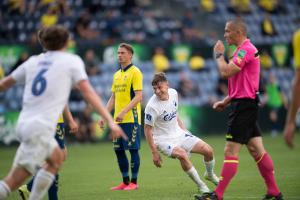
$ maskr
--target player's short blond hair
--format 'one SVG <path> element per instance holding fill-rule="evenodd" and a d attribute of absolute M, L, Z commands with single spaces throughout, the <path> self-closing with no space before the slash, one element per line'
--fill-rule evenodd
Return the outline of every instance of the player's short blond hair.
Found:
<path fill-rule="evenodd" d="M 127 43 L 121 43 L 119 46 L 119 48 L 124 48 L 128 51 L 133 55 L 134 54 L 134 50 L 132 46 L 133 45 L 131 45 Z"/>

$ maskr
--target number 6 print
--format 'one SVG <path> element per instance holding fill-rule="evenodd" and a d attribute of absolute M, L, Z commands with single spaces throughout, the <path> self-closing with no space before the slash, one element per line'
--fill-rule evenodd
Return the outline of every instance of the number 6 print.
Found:
<path fill-rule="evenodd" d="M 34 79 L 33 81 L 32 88 L 32 94 L 36 96 L 37 96 L 41 95 L 44 91 L 47 85 L 47 81 L 46 80 L 44 76 L 43 78 L 43 74 L 49 69 L 42 69 L 37 75 Z"/>

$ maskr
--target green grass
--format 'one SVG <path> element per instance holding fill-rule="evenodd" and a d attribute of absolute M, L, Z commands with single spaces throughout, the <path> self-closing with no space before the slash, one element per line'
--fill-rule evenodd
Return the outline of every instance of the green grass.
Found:
<path fill-rule="evenodd" d="M 177 160 L 170 159 L 163 156 L 163 166 L 160 170 L 154 166 L 152 162 L 152 157 L 148 147 L 145 141 L 143 141 L 141 152 L 141 163 L 139 179 L 139 184 L 140 188 L 136 191 L 109 191 L 110 187 L 120 183 L 121 179 L 115 156 L 112 150 L 112 145 L 108 143 L 73 145 L 68 145 L 69 156 L 60 173 L 60 186 L 59 195 L 61 200 L 167 200 L 182 200 L 193 199 L 193 194 L 197 192 L 196 186 L 186 175 L 181 169 Z M 265 146 L 271 155 L 275 165 L 277 182 L 286 200 L 300 199 L 300 169 L 299 165 L 300 161 L 300 136 L 295 143 L 299 144 L 295 150 L 291 150 L 286 147 L 281 137 L 273 138 L 266 136 L 264 139 Z M 224 198 L 229 200 L 260 199 L 265 192 L 265 187 L 254 162 L 244 147 L 240 155 L 240 163 L 237 175 L 235 176 L 225 194 Z M 0 177 L 5 176 L 11 165 L 15 153 L 16 147 L 0 147 Z M 216 171 L 219 175 L 223 159 L 224 138 L 216 136 L 204 138 L 215 149 L 216 161 Z M 194 154 L 192 157 L 193 162 L 202 177 L 204 170 L 202 162 L 202 157 Z M 18 195 L 15 191 L 8 200 L 19 200 Z M 212 184 L 208 183 L 209 187 L 214 188 Z"/>

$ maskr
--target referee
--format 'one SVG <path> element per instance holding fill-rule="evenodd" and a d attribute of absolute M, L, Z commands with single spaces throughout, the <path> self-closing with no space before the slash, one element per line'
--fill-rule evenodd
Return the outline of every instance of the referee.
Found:
<path fill-rule="evenodd" d="M 195 196 L 196 199 L 205 200 L 221 200 L 227 187 L 237 171 L 239 162 L 239 153 L 243 145 L 246 145 L 249 152 L 256 162 L 261 175 L 265 182 L 267 189 L 267 193 L 263 199 L 264 200 L 270 199 L 279 200 L 283 199 L 275 180 L 274 175 L 274 167 L 272 159 L 266 151 L 263 144 L 260 129 L 257 122 L 258 106 L 258 101 L 256 93 L 259 86 L 260 62 L 258 52 L 256 48 L 247 37 L 247 28 L 245 23 L 239 20 L 233 20 L 226 23 L 224 36 L 228 45 L 235 45 L 237 48 L 228 64 L 224 58 L 224 47 L 223 42 L 218 41 L 214 47 L 214 54 L 221 76 L 228 78 L 228 96 L 221 101 L 216 102 L 213 106 L 215 110 L 220 111 L 224 110 L 226 106 L 230 104 L 230 111 L 228 119 L 228 128 L 226 136 L 226 141 L 224 153 L 224 161 L 221 173 L 220 181 L 214 192 L 206 194 L 202 196 Z"/>

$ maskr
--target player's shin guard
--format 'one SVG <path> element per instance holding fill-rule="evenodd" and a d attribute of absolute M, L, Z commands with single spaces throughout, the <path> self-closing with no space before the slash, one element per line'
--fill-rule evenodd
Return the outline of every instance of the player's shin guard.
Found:
<path fill-rule="evenodd" d="M 229 183 L 236 173 L 238 168 L 238 164 L 239 162 L 237 157 L 227 156 L 225 156 L 225 157 L 221 173 L 221 175 L 219 183 L 216 189 L 215 188 L 215 192 L 220 200 L 221 199 L 222 199 L 224 193 Z"/>
<path fill-rule="evenodd" d="M 129 183 L 129 179 L 128 175 L 129 167 L 128 160 L 126 154 L 124 150 L 116 150 L 115 152 L 117 157 L 119 168 L 122 174 L 123 178 L 123 182 L 128 185 Z"/>
<path fill-rule="evenodd" d="M 48 199 L 51 200 L 58 200 L 58 192 L 59 176 L 60 175 L 56 174 L 55 179 L 50 187 L 48 191 Z"/>
<path fill-rule="evenodd" d="M 265 183 L 267 187 L 267 194 L 277 196 L 280 192 L 276 183 L 274 175 L 274 167 L 273 162 L 271 158 L 268 154 L 269 153 L 266 153 L 260 157 L 256 158 L 255 159 L 257 163 L 257 165 L 261 175 L 264 179 Z"/>
<path fill-rule="evenodd" d="M 0 200 L 4 200 L 8 197 L 11 192 L 11 191 L 9 187 L 4 181 L 0 181 Z"/>
<path fill-rule="evenodd" d="M 130 150 L 131 158 L 131 169 L 132 175 L 131 182 L 137 184 L 137 180 L 138 174 L 140 163 L 140 158 L 138 150 Z"/>
<path fill-rule="evenodd" d="M 51 173 L 43 169 L 40 169 L 37 174 L 35 178 L 29 200 L 41 200 L 48 190 L 54 179 L 54 175 Z"/>

